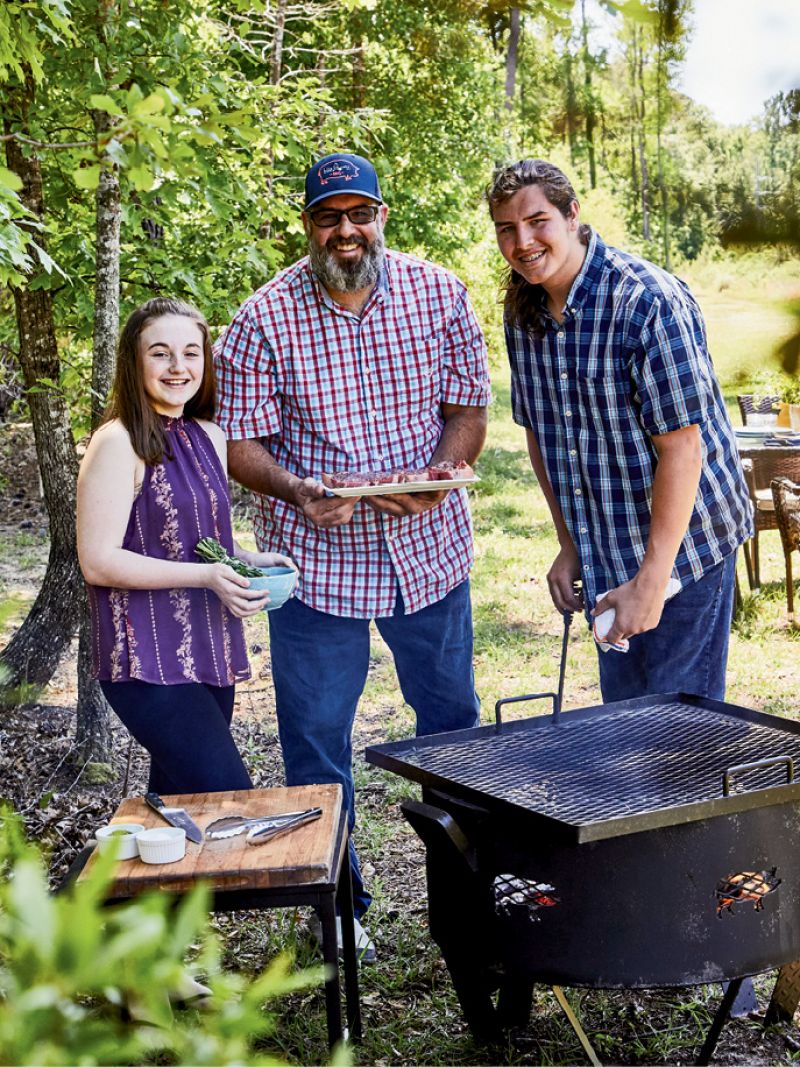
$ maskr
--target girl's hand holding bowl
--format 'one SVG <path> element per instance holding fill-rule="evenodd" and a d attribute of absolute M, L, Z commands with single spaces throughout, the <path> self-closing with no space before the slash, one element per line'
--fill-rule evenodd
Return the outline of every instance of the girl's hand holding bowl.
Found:
<path fill-rule="evenodd" d="M 268 600 L 264 606 L 264 610 L 269 611 L 279 609 L 293 593 L 297 583 L 298 570 L 288 557 L 275 553 L 253 553 L 251 558 L 253 563 L 263 571 L 263 577 L 249 577 L 250 589 L 257 590 L 265 590 L 268 594 Z"/>

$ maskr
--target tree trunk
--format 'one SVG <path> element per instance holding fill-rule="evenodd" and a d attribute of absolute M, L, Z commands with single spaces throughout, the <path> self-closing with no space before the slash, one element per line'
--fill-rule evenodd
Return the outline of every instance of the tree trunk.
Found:
<path fill-rule="evenodd" d="M 121 212 L 118 168 L 106 159 L 107 166 L 103 167 L 96 194 L 96 223 L 94 337 L 92 372 L 92 430 L 96 429 L 101 421 L 114 376 L 119 318 L 120 277 L 119 273 Z M 92 676 L 91 621 L 88 602 L 84 589 L 79 637 L 76 739 L 79 762 L 108 762 L 111 743 L 108 706 L 98 683 Z M 92 111 L 96 139 L 101 143 L 113 125 L 111 116 L 101 111 Z"/>
<path fill-rule="evenodd" d="M 597 185 L 597 180 L 594 137 L 595 125 L 595 112 L 591 70 L 591 56 L 589 51 L 588 30 L 585 8 L 585 0 L 581 0 L 581 19 L 583 54 L 584 76 L 585 114 L 585 129 L 589 166 L 590 186 L 593 190 Z"/>
<path fill-rule="evenodd" d="M 521 34 L 521 21 L 520 8 L 515 6 L 510 8 L 510 24 L 506 57 L 505 82 L 505 108 L 509 114 L 513 114 L 520 38 Z"/>
<path fill-rule="evenodd" d="M 270 62 L 270 84 L 277 86 L 280 82 L 282 73 L 283 51 L 286 18 L 287 0 L 278 0 Z"/>
<path fill-rule="evenodd" d="M 570 162 L 574 167 L 576 159 L 576 106 L 575 91 L 572 67 L 572 57 L 569 42 L 567 42 L 565 56 L 566 92 L 566 114 L 568 139 L 570 154 Z"/>
<path fill-rule="evenodd" d="M 646 152 L 645 118 L 646 114 L 646 102 L 644 80 L 644 41 L 640 38 L 636 63 L 637 78 L 639 91 L 638 104 L 638 144 L 641 185 L 642 230 L 643 238 L 649 241 L 651 236 L 650 225 L 650 192 L 649 173 Z M 643 36 L 643 30 L 639 29 L 638 33 Z M 638 32 L 635 27 L 634 34 Z"/>
<path fill-rule="evenodd" d="M 75 527 L 77 460 L 67 406 L 59 388 L 41 384 L 43 380 L 58 383 L 60 366 L 49 289 L 13 288 L 19 339 L 19 359 L 32 421 L 45 503 L 49 518 L 50 551 L 44 580 L 28 616 L 0 656 L 0 705 L 8 707 L 26 698 L 26 686 L 46 686 L 70 643 L 80 616 L 82 580 L 77 561 Z M 22 179 L 21 199 L 37 221 L 43 220 L 44 210 L 40 161 L 34 153 L 23 154 L 16 140 L 6 141 L 7 166 Z M 7 96 L 9 108 L 5 118 L 5 133 L 21 127 L 27 131 L 27 117 L 34 98 L 34 80 L 28 69 L 23 87 Z M 42 239 L 37 230 L 36 242 Z"/>
<path fill-rule="evenodd" d="M 658 178 L 661 204 L 662 221 L 663 264 L 667 272 L 671 270 L 668 193 L 664 173 L 663 162 L 662 131 L 664 119 L 664 96 L 666 89 L 666 80 L 665 39 L 666 29 L 663 10 L 660 2 L 659 12 L 657 67 L 657 157 Z"/>
<path fill-rule="evenodd" d="M 121 218 L 119 172 L 117 166 L 107 159 L 101 171 L 96 197 L 96 266 L 92 376 L 91 427 L 96 429 L 102 418 L 113 381 L 116 363 L 117 336 L 119 329 L 120 259 L 120 232 Z M 101 143 L 113 125 L 111 116 L 101 111 L 92 111 L 94 130 L 97 141 Z"/>

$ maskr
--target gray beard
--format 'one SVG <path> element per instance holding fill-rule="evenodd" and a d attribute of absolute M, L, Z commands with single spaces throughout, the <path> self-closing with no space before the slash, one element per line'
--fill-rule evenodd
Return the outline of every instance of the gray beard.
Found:
<path fill-rule="evenodd" d="M 379 231 L 373 241 L 364 248 L 364 253 L 360 261 L 341 263 L 326 248 L 312 241 L 309 242 L 309 260 L 312 270 L 319 280 L 329 291 L 354 292 L 372 288 L 376 284 L 384 262 L 385 248 L 383 233 Z"/>

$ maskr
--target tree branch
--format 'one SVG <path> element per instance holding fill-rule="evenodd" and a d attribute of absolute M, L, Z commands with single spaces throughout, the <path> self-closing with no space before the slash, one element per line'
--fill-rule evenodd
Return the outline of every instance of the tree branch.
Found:
<path fill-rule="evenodd" d="M 0 135 L 0 142 L 7 142 L 13 140 L 38 148 L 58 150 L 61 149 L 69 149 L 89 147 L 97 147 L 97 142 L 93 140 L 61 143 L 52 143 L 39 141 L 26 136 L 17 132 L 13 132 Z"/>

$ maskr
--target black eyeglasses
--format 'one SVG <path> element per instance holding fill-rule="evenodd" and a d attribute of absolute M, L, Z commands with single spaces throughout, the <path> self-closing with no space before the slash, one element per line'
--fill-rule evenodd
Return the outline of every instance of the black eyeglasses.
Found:
<path fill-rule="evenodd" d="M 308 213 L 315 226 L 322 228 L 333 228 L 339 225 L 342 216 L 346 215 L 349 221 L 355 225 L 367 225 L 372 223 L 376 220 L 379 210 L 379 206 L 369 205 L 357 205 L 345 210 L 339 210 L 322 208 Z"/>

